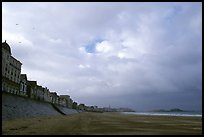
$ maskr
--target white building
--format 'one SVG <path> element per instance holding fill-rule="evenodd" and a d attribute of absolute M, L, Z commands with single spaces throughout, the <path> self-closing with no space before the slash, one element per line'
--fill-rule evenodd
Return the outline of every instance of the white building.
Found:
<path fill-rule="evenodd" d="M 19 94 L 20 88 L 20 80 L 21 66 L 23 64 L 12 56 L 11 55 L 11 49 L 9 45 L 5 42 L 2 43 L 2 91 L 9 92 L 15 94 Z"/>

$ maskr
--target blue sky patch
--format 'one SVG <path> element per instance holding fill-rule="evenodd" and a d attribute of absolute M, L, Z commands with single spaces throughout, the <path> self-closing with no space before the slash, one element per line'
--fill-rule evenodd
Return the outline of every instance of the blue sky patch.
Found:
<path fill-rule="evenodd" d="M 88 43 L 87 44 L 85 47 L 86 52 L 91 53 L 95 53 L 96 49 L 96 43 L 101 42 L 104 40 L 100 38 L 96 38 L 94 39 Z"/>

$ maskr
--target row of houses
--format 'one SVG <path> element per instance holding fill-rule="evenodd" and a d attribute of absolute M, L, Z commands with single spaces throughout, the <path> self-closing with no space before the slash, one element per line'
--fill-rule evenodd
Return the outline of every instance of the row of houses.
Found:
<path fill-rule="evenodd" d="M 31 81 L 27 79 L 27 75 L 25 74 L 21 74 L 21 69 L 22 63 L 18 60 L 12 56 L 10 46 L 5 42 L 2 43 L 2 92 L 6 92 L 18 95 L 27 97 L 29 98 L 43 101 L 48 102 L 70 108 L 73 108 L 73 104 L 74 104 L 73 100 L 71 99 L 69 95 L 57 95 L 57 93 L 55 92 L 50 91 L 47 87 L 41 87 L 43 86 L 37 84 L 37 81 Z"/>
<path fill-rule="evenodd" d="M 20 79 L 20 95 L 29 97 L 30 98 L 43 101 L 48 102 L 55 104 L 56 104 L 70 108 L 72 108 L 73 101 L 70 97 L 69 95 L 59 95 L 55 92 L 51 92 L 47 87 L 43 87 L 37 84 L 37 81 L 31 81 L 27 80 L 27 78 L 26 74 L 21 74 Z"/>
<path fill-rule="evenodd" d="M 21 96 L 27 97 L 33 99 L 52 103 L 54 104 L 63 106 L 69 108 L 76 109 L 84 111 L 102 111 L 103 109 L 96 106 L 87 106 L 84 104 L 79 104 L 71 99 L 69 95 L 58 95 L 57 92 L 51 91 L 46 87 L 44 87 L 40 85 L 38 85 L 37 81 L 33 81 L 29 80 L 28 79 L 26 74 L 21 74 L 21 69 L 22 63 L 18 60 L 12 56 L 11 49 L 9 45 L 5 42 L 2 43 L 2 92 L 5 92 Z"/>

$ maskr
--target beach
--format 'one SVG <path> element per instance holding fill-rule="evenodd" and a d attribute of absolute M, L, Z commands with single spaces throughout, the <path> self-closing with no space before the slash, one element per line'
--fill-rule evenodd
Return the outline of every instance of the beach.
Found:
<path fill-rule="evenodd" d="M 133 115 L 117 113 L 106 112 L 106 113 L 85 112 L 81 113 L 68 115 L 52 116 L 41 116 L 29 118 L 21 118 L 10 120 L 2 120 L 2 134 L 5 135 L 202 135 L 202 117 L 190 117 L 168 116 L 155 116 L 137 115 Z"/>

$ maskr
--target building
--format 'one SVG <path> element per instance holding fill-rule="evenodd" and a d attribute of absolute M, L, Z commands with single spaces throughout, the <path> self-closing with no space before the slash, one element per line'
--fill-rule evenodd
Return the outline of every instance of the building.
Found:
<path fill-rule="evenodd" d="M 86 108 L 85 104 L 79 104 L 78 107 L 79 110 L 85 110 Z"/>
<path fill-rule="evenodd" d="M 21 67 L 22 63 L 13 57 L 11 53 L 11 49 L 9 45 L 5 42 L 2 43 L 2 91 L 7 92 L 9 92 L 15 94 L 20 94 L 20 81 Z"/>
<path fill-rule="evenodd" d="M 29 98 L 31 98 L 36 99 L 37 97 L 37 81 L 29 81 L 28 79 L 27 84 L 27 94 Z"/>
<path fill-rule="evenodd" d="M 42 86 L 37 85 L 36 99 L 39 100 L 44 100 L 44 90 Z"/>
<path fill-rule="evenodd" d="M 46 87 L 44 89 L 43 87 L 44 93 L 44 101 L 49 102 L 51 102 L 51 97 L 49 89 Z"/>
<path fill-rule="evenodd" d="M 25 96 L 27 96 L 27 75 L 25 74 L 21 74 L 20 77 L 20 95 Z"/>
<path fill-rule="evenodd" d="M 77 102 L 73 102 L 72 108 L 74 109 L 78 109 L 78 106 Z"/>
<path fill-rule="evenodd" d="M 61 94 L 59 97 L 59 104 L 62 106 L 67 107 L 68 102 L 66 98 L 64 98 Z"/>
<path fill-rule="evenodd" d="M 60 98 L 65 98 L 66 100 L 66 107 L 71 108 L 72 108 L 73 101 L 70 97 L 69 95 L 60 95 Z"/>
<path fill-rule="evenodd" d="M 59 104 L 59 97 L 56 92 L 50 92 L 51 102 L 51 103 L 55 104 Z"/>

